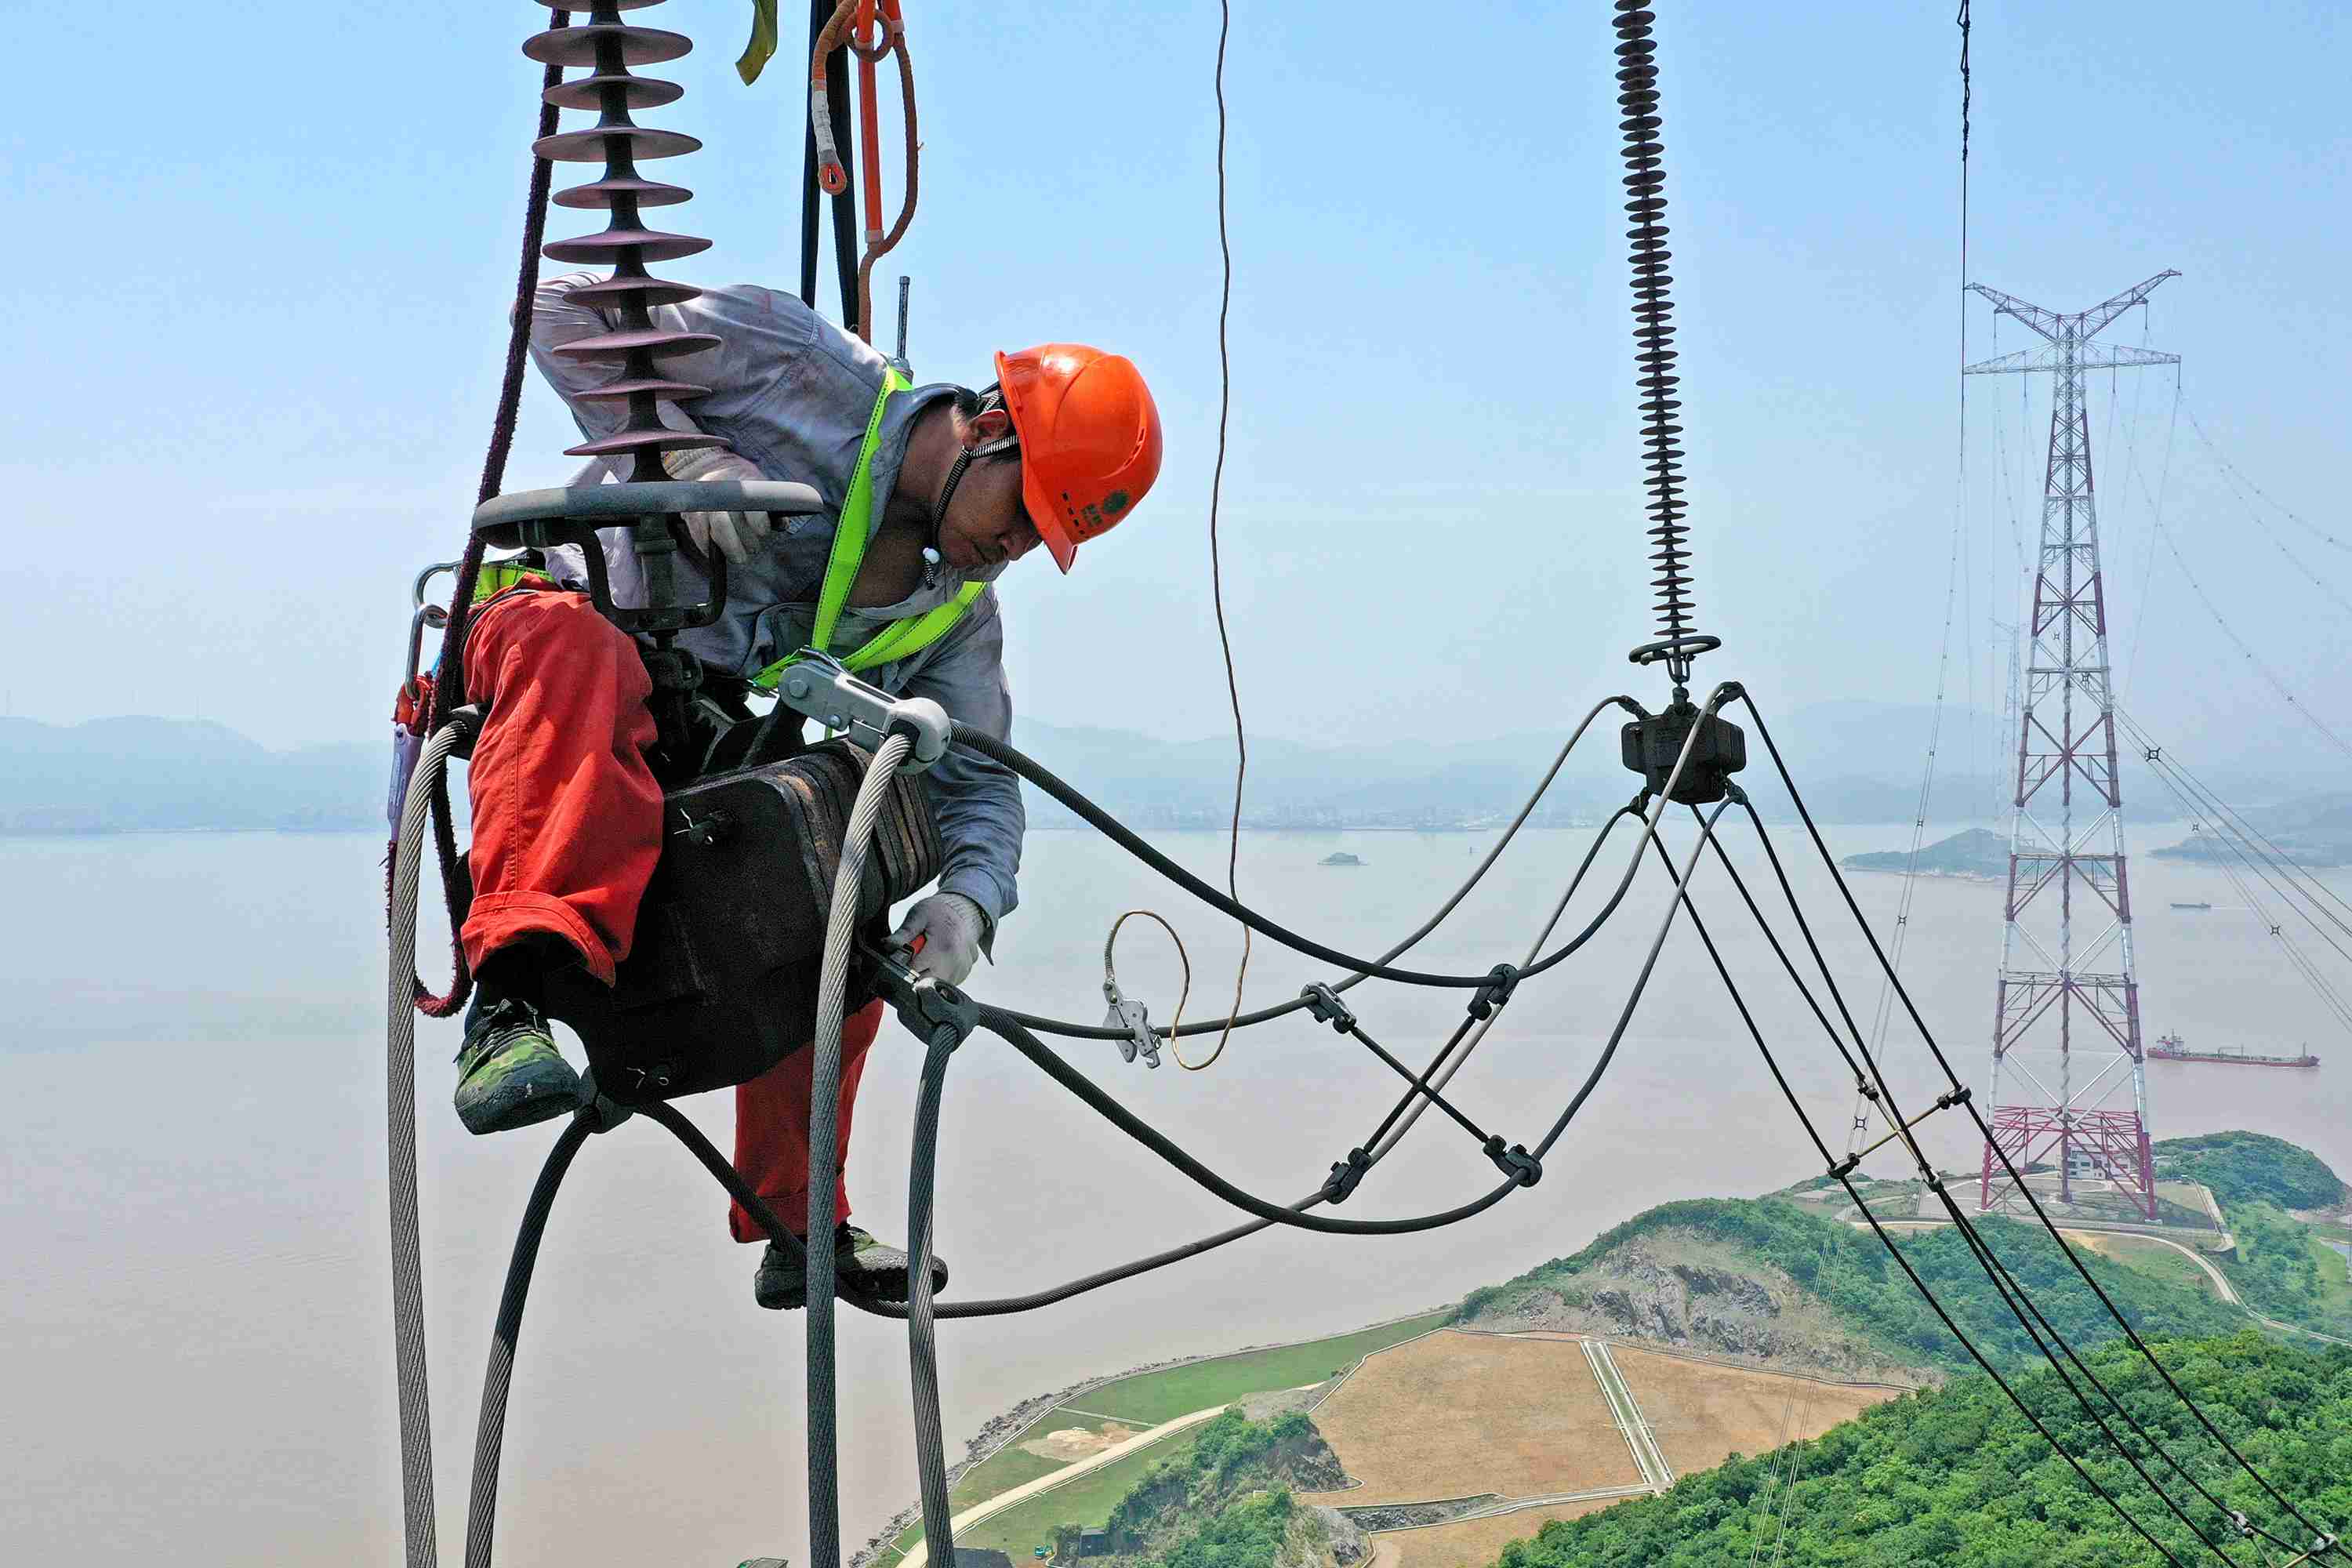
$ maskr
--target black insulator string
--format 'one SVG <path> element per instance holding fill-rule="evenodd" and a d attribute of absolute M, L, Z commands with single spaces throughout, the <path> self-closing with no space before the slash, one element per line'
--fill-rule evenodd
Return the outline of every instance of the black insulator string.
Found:
<path fill-rule="evenodd" d="M 2319 1537 L 2328 1533 L 2299 1510 L 2251 1463 L 2158 1359 L 2092 1274 L 2075 1248 L 2063 1236 L 2007 1152 L 1994 1138 L 1981 1110 L 1971 1099 L 1962 1102 L 1987 1147 L 1999 1161 L 2011 1185 L 2025 1198 L 2035 1217 L 2131 1344 L 2207 1433 L 2277 1506 Z M 1820 858 L 1882 970 L 1954 1094 L 1963 1088 L 1948 1058 L 1892 966 L 1811 816 L 1751 695 L 1743 689 L 1738 695 L 1755 721 L 1758 732 Z M 1795 907 L 1794 896 L 1784 870 L 1759 818 L 1759 836 L 1785 897 Z M 2338 1545 L 2336 1552 L 2352 1563 L 2352 1551 Z M 1890 1100 L 1888 1115 L 1900 1120 Z"/>
<path fill-rule="evenodd" d="M 1654 547 L 1659 637 L 1678 640 L 1689 633 L 1691 611 L 1681 481 L 1677 387 L 1667 249 L 1659 96 L 1651 26 L 1654 16 L 1642 0 L 1615 0 L 1619 91 L 1627 199 L 1639 375 L 1651 540 Z"/>

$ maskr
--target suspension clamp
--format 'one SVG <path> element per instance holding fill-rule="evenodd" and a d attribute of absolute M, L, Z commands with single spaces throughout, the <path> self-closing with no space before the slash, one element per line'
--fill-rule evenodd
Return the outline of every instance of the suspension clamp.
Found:
<path fill-rule="evenodd" d="M 1332 1163 L 1330 1175 L 1320 1190 L 1326 1201 L 1334 1205 L 1344 1202 L 1356 1189 L 1370 1167 L 1370 1156 L 1366 1149 L 1358 1146 L 1350 1151 L 1345 1162 Z"/>
<path fill-rule="evenodd" d="M 1336 991 L 1328 984 L 1318 982 L 1306 986 L 1299 994 L 1307 1001 L 1307 1009 L 1317 1021 L 1331 1025 L 1337 1033 L 1347 1035 L 1357 1027 L 1357 1016 L 1339 998 Z"/>
<path fill-rule="evenodd" d="M 1621 755 L 1624 766 L 1645 778 L 1645 795 L 1664 794 L 1678 805 L 1704 805 L 1724 800 L 1730 789 L 1729 775 L 1744 769 L 1747 761 L 1743 731 L 1717 714 L 1706 712 L 1682 697 L 1658 714 L 1644 714 L 1621 727 Z"/>
<path fill-rule="evenodd" d="M 1972 1090 L 1968 1086 L 1962 1086 L 1937 1097 L 1935 1104 L 1938 1110 L 1946 1110 L 1970 1102 Z"/>
<path fill-rule="evenodd" d="M 1500 1135 L 1489 1137 L 1483 1151 L 1500 1172 L 1515 1180 L 1521 1187 L 1532 1187 L 1541 1179 L 1542 1172 L 1540 1161 L 1522 1145 L 1515 1144 L 1506 1147 Z"/>
<path fill-rule="evenodd" d="M 814 648 L 802 649 L 782 675 L 777 689 L 781 702 L 837 731 L 862 731 L 861 742 L 872 747 L 894 731 L 908 734 L 914 743 L 905 771 L 925 772 L 946 752 L 952 725 L 943 707 L 929 699 L 895 697 L 859 679 L 836 659 Z"/>
<path fill-rule="evenodd" d="M 581 1072 L 575 1120 L 584 1124 L 592 1133 L 601 1133 L 612 1131 L 635 1114 L 631 1108 L 616 1103 L 602 1092 L 595 1080 L 594 1071 L 593 1066 Z"/>
<path fill-rule="evenodd" d="M 1467 1006 L 1468 1016 L 1478 1020 L 1486 1020 L 1511 999 L 1521 973 L 1517 967 L 1507 963 L 1494 966 L 1486 980 L 1475 993 Z"/>
<path fill-rule="evenodd" d="M 979 1003 L 956 986 L 929 976 L 919 976 L 895 957 L 870 944 L 860 943 L 859 952 L 870 968 L 877 989 L 892 1003 L 903 1026 L 931 1046 L 960 1046 L 979 1026 Z"/>

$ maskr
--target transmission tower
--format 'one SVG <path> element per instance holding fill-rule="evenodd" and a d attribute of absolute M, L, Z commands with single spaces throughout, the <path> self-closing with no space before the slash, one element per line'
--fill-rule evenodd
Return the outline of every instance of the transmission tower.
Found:
<path fill-rule="evenodd" d="M 2017 705 L 2019 745 L 2011 829 L 2010 867 L 1988 1105 L 1993 1142 L 1983 1152 L 1979 1208 L 1991 1210 L 2010 1195 L 1994 1145 L 2021 1173 L 2032 1163 L 2055 1163 L 2062 1201 L 2074 1202 L 2078 1180 L 2106 1185 L 2153 1220 L 2157 1212 L 2124 840 L 2104 586 L 2084 394 L 2085 371 L 2179 363 L 2177 355 L 2091 342 L 2097 334 L 2178 271 L 2167 270 L 2084 312 L 2062 315 L 1975 283 L 1968 287 L 2044 340 L 2040 345 L 1966 366 L 1963 374 L 2050 374 L 2053 393 L 2039 557 L 2033 574 Z"/>

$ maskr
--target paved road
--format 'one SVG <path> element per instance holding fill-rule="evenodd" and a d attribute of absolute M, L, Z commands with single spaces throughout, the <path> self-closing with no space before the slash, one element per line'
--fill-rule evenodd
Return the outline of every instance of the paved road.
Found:
<path fill-rule="evenodd" d="M 1673 1485 L 1675 1478 L 1616 1363 L 1606 1342 L 1589 1338 L 1581 1342 L 1584 1353 L 1649 1489 L 1660 1493 Z"/>
<path fill-rule="evenodd" d="M 1021 1502 L 1115 1461 L 1172 1435 L 1205 1422 L 1223 1413 L 1230 1405 L 1223 1405 L 1191 1413 L 1146 1430 L 1117 1445 L 1000 1494 L 951 1517 L 950 1527 L 957 1533 Z M 928 1558 L 928 1542 L 916 1544 L 901 1561 L 898 1568 L 922 1568 Z"/>

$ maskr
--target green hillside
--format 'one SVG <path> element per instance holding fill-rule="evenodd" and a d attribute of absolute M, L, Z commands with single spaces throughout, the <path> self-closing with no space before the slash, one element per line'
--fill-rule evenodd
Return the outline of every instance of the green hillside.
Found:
<path fill-rule="evenodd" d="M 1714 1268 L 1774 1295 L 1769 1314 L 1786 1320 L 1795 1307 L 1818 1303 L 1842 1332 L 1898 1364 L 1951 1373 L 1976 1369 L 1871 1232 L 1779 1200 L 1694 1200 L 1662 1205 L 1609 1231 L 1576 1255 L 1552 1260 L 1501 1285 L 1475 1291 L 1463 1303 L 1462 1321 L 1483 1327 L 1506 1328 L 1528 1302 L 1556 1298 L 1572 1305 L 1622 1292 L 1617 1264 L 1641 1246 L 1695 1237 L 1709 1249 Z M 1905 1257 L 1995 1364 L 2005 1368 L 2040 1363 L 2038 1352 L 1985 1279 L 1963 1237 L 1952 1228 L 1896 1232 Z M 2015 1222 L 1990 1218 L 1979 1226 L 1993 1252 L 2022 1283 L 2058 1330 L 2079 1346 L 2116 1336 L 2105 1310 L 2043 1231 Z M 2146 1333 L 2208 1335 L 2234 1332 L 2247 1324 L 2243 1313 L 2196 1289 L 2094 1256 L 2084 1258 L 2091 1272 L 2137 1329 Z M 1685 1263 L 1679 1270 L 1686 1279 L 1705 1273 Z"/>
<path fill-rule="evenodd" d="M 1978 1376 L 1894 1401 L 1798 1447 L 1685 1477 L 1663 1496 L 1630 1500 L 1579 1520 L 1556 1521 L 1503 1551 L 1498 1568 L 1718 1568 L 1762 1560 L 1790 1568 L 2132 1568 L 2161 1560 L 2074 1477 L 1988 1379 Z M 2270 1481 L 2322 1525 L 2341 1531 L 2352 1517 L 2352 1352 L 2304 1352 L 2246 1331 L 2229 1338 L 2157 1345 L 2167 1364 Z M 2218 1496 L 2283 1537 L 2300 1542 L 2301 1534 L 2225 1457 L 2128 1347 L 2108 1346 L 2085 1360 L 2175 1458 Z M 2014 1385 L 2058 1438 L 2183 1564 L 2214 1559 L 2134 1476 L 2053 1375 L 2030 1373 Z M 2226 1525 L 2158 1463 L 2149 1469 L 2171 1481 L 2190 1518 L 2212 1536 Z M 2239 1548 L 2230 1559 L 2250 1564 L 2284 1561 Z"/>
<path fill-rule="evenodd" d="M 2284 1140 L 2250 1131 L 2235 1131 L 2203 1136 L 2161 1140 L 2151 1145 L 2160 1176 L 2199 1182 L 2210 1188 L 2221 1203 L 2263 1202 L 2288 1209 L 2328 1209 L 2352 1203 L 2352 1193 L 2324 1161 L 2310 1152 Z"/>
<path fill-rule="evenodd" d="M 1097 1556 L 1108 1568 L 1144 1563 L 1165 1568 L 1335 1568 L 1335 1547 L 1344 1542 L 1350 1561 L 1362 1553 L 1362 1536 L 1334 1510 L 1298 1504 L 1293 1491 L 1323 1489 L 1346 1485 L 1346 1474 L 1307 1415 L 1293 1412 L 1266 1422 L 1248 1422 L 1238 1409 L 1230 1409 L 1203 1426 L 1189 1450 L 1157 1462 L 1111 1510 L 1105 1527 L 1108 1552 Z M 1056 1531 L 1055 1561 L 1076 1558 L 1077 1526 Z"/>

